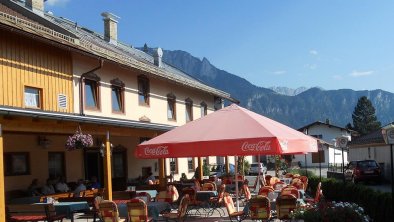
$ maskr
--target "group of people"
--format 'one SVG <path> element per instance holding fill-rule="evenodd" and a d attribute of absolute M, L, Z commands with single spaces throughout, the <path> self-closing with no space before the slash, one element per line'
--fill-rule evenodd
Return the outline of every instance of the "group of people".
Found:
<path fill-rule="evenodd" d="M 72 192 L 74 193 L 74 196 L 79 196 L 80 192 L 87 189 L 87 186 L 84 179 L 79 179 L 76 184 L 76 187 L 73 189 L 69 187 L 64 176 L 54 179 L 48 178 L 44 186 L 39 186 L 39 182 L 38 179 L 33 179 L 27 190 L 28 195 L 31 196 L 35 196 L 48 195 L 57 193 Z M 101 184 L 98 182 L 97 177 L 93 176 L 90 181 L 88 185 L 89 189 L 96 189 L 101 188 Z"/>

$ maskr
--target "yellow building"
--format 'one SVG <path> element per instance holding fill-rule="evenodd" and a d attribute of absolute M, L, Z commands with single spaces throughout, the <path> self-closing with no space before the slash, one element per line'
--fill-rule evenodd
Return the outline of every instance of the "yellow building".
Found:
<path fill-rule="evenodd" d="M 160 168 L 157 160 L 140 160 L 135 158 L 133 154 L 134 149 L 140 142 L 221 108 L 224 100 L 238 102 L 227 93 L 211 87 L 162 62 L 162 49 L 155 49 L 153 56 L 117 41 L 117 17 L 109 13 L 103 13 L 104 27 L 104 35 L 99 34 L 68 20 L 44 12 L 43 0 L 27 0 L 25 5 L 18 1 L 0 0 L 0 122 L 2 130 L 2 144 L 0 154 L 4 159 L 4 191 L 7 195 L 16 190 L 25 190 L 36 177 L 42 186 L 48 177 L 66 176 L 67 181 L 75 181 L 81 178 L 88 179 L 95 175 L 103 183 L 103 159 L 100 152 L 105 141 L 106 132 L 110 132 L 110 140 L 113 146 L 112 153 L 112 176 L 114 189 L 124 189 L 128 180 L 144 175 L 151 171 L 157 176 Z M 190 178 L 194 175 L 195 157 L 166 160 L 166 175 L 170 174 L 170 168 L 175 171 L 174 177 L 179 178 L 183 172 Z M 66 151 L 65 144 L 68 137 L 74 134 L 79 127 L 83 132 L 93 135 L 93 146 L 82 150 Z M 210 157 L 210 162 L 216 161 L 216 157 Z"/>

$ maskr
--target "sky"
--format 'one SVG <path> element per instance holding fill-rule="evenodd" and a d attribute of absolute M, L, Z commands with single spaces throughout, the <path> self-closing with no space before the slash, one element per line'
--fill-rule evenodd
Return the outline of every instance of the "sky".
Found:
<path fill-rule="evenodd" d="M 48 0 L 45 5 L 45 10 L 51 11 L 54 15 L 64 17 L 76 22 L 82 26 L 103 34 L 102 12 L 110 12 L 120 17 L 118 25 L 118 40 L 136 47 L 142 47 L 146 42 L 149 47 L 161 47 L 167 50 L 184 50 L 201 59 L 205 57 L 216 67 L 244 78 L 256 85 L 264 87 L 283 86 L 292 88 L 317 86 L 328 90 L 335 89 L 373 90 L 378 89 L 394 92 L 392 85 L 394 81 L 394 1 L 386 0 L 379 1 L 365 0 L 210 0 Z"/>

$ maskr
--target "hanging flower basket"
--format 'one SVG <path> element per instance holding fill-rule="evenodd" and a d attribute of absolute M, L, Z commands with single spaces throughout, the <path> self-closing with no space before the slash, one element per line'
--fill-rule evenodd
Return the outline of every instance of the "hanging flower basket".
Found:
<path fill-rule="evenodd" d="M 78 128 L 74 135 L 68 137 L 68 138 L 65 145 L 66 149 L 67 150 L 71 151 L 72 150 L 79 149 L 83 149 L 89 147 L 91 147 L 93 144 L 93 139 L 91 135 L 89 134 L 83 134 L 80 127 L 78 125 Z"/>

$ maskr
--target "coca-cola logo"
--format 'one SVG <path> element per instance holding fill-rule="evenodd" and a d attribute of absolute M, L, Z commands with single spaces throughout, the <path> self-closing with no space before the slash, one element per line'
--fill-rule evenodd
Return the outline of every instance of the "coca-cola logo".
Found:
<path fill-rule="evenodd" d="M 246 151 L 267 151 L 271 150 L 271 141 L 260 141 L 256 143 L 252 143 L 244 142 L 241 147 L 241 150 L 245 152 Z"/>
<path fill-rule="evenodd" d="M 147 156 L 162 156 L 167 155 L 169 154 L 168 147 L 166 146 L 161 146 L 157 147 L 153 147 L 153 148 L 148 147 L 144 148 L 144 154 Z"/>

